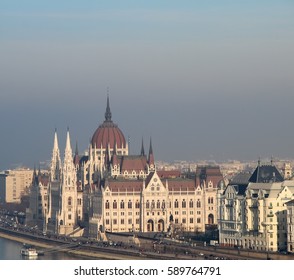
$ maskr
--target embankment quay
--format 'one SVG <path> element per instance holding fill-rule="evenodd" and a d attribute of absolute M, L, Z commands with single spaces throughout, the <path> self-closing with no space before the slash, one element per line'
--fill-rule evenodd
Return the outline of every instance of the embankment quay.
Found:
<path fill-rule="evenodd" d="M 140 259 L 146 260 L 150 259 L 167 260 L 171 259 L 188 260 L 206 259 L 209 260 L 217 259 L 232 260 L 242 260 L 246 259 L 261 260 L 267 259 L 278 260 L 293 260 L 294 256 L 269 252 L 258 252 L 233 248 L 229 248 L 197 245 L 196 247 L 192 247 L 187 244 L 183 244 L 175 242 L 157 241 L 146 238 L 140 238 L 140 245 L 129 244 L 122 242 L 101 242 L 88 240 L 84 238 L 70 238 L 62 236 L 44 236 L 35 232 L 33 233 L 22 232 L 18 230 L 2 227 L 0 227 L 0 236 L 15 241 L 29 244 L 41 248 L 44 253 L 55 251 L 65 252 L 69 254 L 73 254 L 82 258 L 94 259 L 125 260 L 133 260 Z M 118 234 L 111 236 L 112 240 L 120 238 Z"/>

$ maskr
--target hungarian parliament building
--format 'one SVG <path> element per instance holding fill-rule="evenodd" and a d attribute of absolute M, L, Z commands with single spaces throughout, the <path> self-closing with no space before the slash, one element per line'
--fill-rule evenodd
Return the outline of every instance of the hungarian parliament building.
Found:
<path fill-rule="evenodd" d="M 130 155 L 127 141 L 121 129 L 113 122 L 108 95 L 104 122 L 94 131 L 86 154 L 80 155 L 77 147 L 73 153 L 69 130 L 67 130 L 65 149 L 63 159 L 60 154 L 57 131 L 54 132 L 52 155 L 49 171 L 45 174 L 40 171 L 34 170 L 33 181 L 30 193 L 30 205 L 26 212 L 27 224 L 36 225 L 40 228 L 62 235 L 83 236 L 98 239 L 106 232 L 147 232 L 173 234 L 180 232 L 204 232 L 208 225 L 212 227 L 217 225 L 217 194 L 224 182 L 219 166 L 207 166 L 197 167 L 196 172 L 188 172 L 184 174 L 176 170 L 169 171 L 157 170 L 151 137 L 147 153 L 142 139 L 141 150 L 135 155 Z"/>

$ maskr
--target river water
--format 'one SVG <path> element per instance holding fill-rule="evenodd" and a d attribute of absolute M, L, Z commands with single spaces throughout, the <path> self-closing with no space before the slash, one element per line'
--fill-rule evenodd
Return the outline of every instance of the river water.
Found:
<path fill-rule="evenodd" d="M 26 260 L 29 258 L 27 257 L 20 255 L 20 251 L 23 246 L 23 244 L 19 242 L 6 239 L 0 237 L 0 260 Z M 84 260 L 87 258 L 78 257 L 62 252 L 50 252 L 46 253 L 42 256 L 38 256 L 36 259 L 43 260 Z M 41 248 L 40 248 L 40 250 L 45 250 Z"/>

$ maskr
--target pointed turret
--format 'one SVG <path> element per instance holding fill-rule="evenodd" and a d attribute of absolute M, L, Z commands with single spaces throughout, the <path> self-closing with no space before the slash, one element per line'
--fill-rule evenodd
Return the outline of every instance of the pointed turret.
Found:
<path fill-rule="evenodd" d="M 78 149 L 78 143 L 76 142 L 75 155 L 78 155 L 79 154 Z"/>
<path fill-rule="evenodd" d="M 148 162 L 150 169 L 154 169 L 155 164 L 154 161 L 154 156 L 153 154 L 152 141 L 150 137 L 150 144 L 149 151 Z"/>
<path fill-rule="evenodd" d="M 78 144 L 76 141 L 76 145 L 74 159 L 74 165 L 77 167 L 79 165 L 80 159 L 78 149 Z"/>
<path fill-rule="evenodd" d="M 53 148 L 52 152 L 51 165 L 50 171 L 51 175 L 51 181 L 55 181 L 60 179 L 61 164 L 59 147 L 58 146 L 58 142 L 57 131 L 55 128 L 54 139 Z"/>
<path fill-rule="evenodd" d="M 64 168 L 65 170 L 65 165 L 70 166 L 71 162 L 72 164 L 73 162 L 72 150 L 70 140 L 69 127 L 67 130 L 66 141 L 66 143 L 64 155 Z"/>
<path fill-rule="evenodd" d="M 145 156 L 144 146 L 143 139 L 142 137 L 141 151 L 141 156 Z"/>
<path fill-rule="evenodd" d="M 39 184 L 37 171 L 36 170 L 36 165 L 34 165 L 34 169 L 33 174 L 32 184 L 33 186 L 37 186 Z"/>
<path fill-rule="evenodd" d="M 60 203 L 58 219 L 58 223 L 60 226 L 59 232 L 63 234 L 67 234 L 72 231 L 76 225 L 77 219 L 76 211 L 77 203 L 76 205 L 77 199 L 77 175 L 75 166 L 73 161 L 73 157 L 70 139 L 69 129 L 67 129 L 66 142 L 64 154 L 62 174 L 62 180 L 60 186 Z M 72 215 L 67 215 L 70 211 Z"/>

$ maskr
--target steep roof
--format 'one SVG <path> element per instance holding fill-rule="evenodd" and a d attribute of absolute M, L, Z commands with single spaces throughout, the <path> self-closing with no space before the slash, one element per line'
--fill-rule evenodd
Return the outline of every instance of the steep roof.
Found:
<path fill-rule="evenodd" d="M 114 179 L 108 178 L 110 179 L 107 179 L 104 186 L 106 187 L 108 186 L 111 192 L 128 192 L 132 191 L 141 192 L 143 188 L 143 180 L 131 180 L 119 178 L 120 179 Z"/>
<path fill-rule="evenodd" d="M 232 185 L 245 185 L 247 186 L 249 182 L 249 178 L 253 175 L 251 173 L 245 172 L 241 172 L 237 174 L 230 180 L 229 184 Z"/>
<path fill-rule="evenodd" d="M 130 156 L 119 156 L 117 157 L 119 162 L 120 162 L 121 168 L 121 172 L 127 171 L 130 172 L 134 170 L 137 171 L 146 170 L 147 168 L 147 159 L 145 155 L 141 156 L 141 155 L 132 156 L 128 155 Z"/>
<path fill-rule="evenodd" d="M 221 180 L 223 180 L 223 176 L 220 170 L 220 167 L 218 166 L 198 166 L 196 170 L 196 185 L 200 185 L 204 182 L 208 183 L 207 182 L 211 181 L 215 187 L 216 187 Z"/>
<path fill-rule="evenodd" d="M 195 180 L 186 178 L 169 178 L 168 180 L 167 178 L 168 187 L 169 191 L 194 191 L 196 187 L 195 184 Z M 166 181 L 161 182 L 165 185 L 166 183 Z"/>
<path fill-rule="evenodd" d="M 179 170 L 157 170 L 157 173 L 160 178 L 173 178 L 180 177 L 181 175 L 181 171 Z"/>
<path fill-rule="evenodd" d="M 280 173 L 274 165 L 262 165 L 258 164 L 258 165 L 250 178 L 249 177 L 249 182 L 259 183 L 276 182 L 283 182 L 284 179 Z"/>

